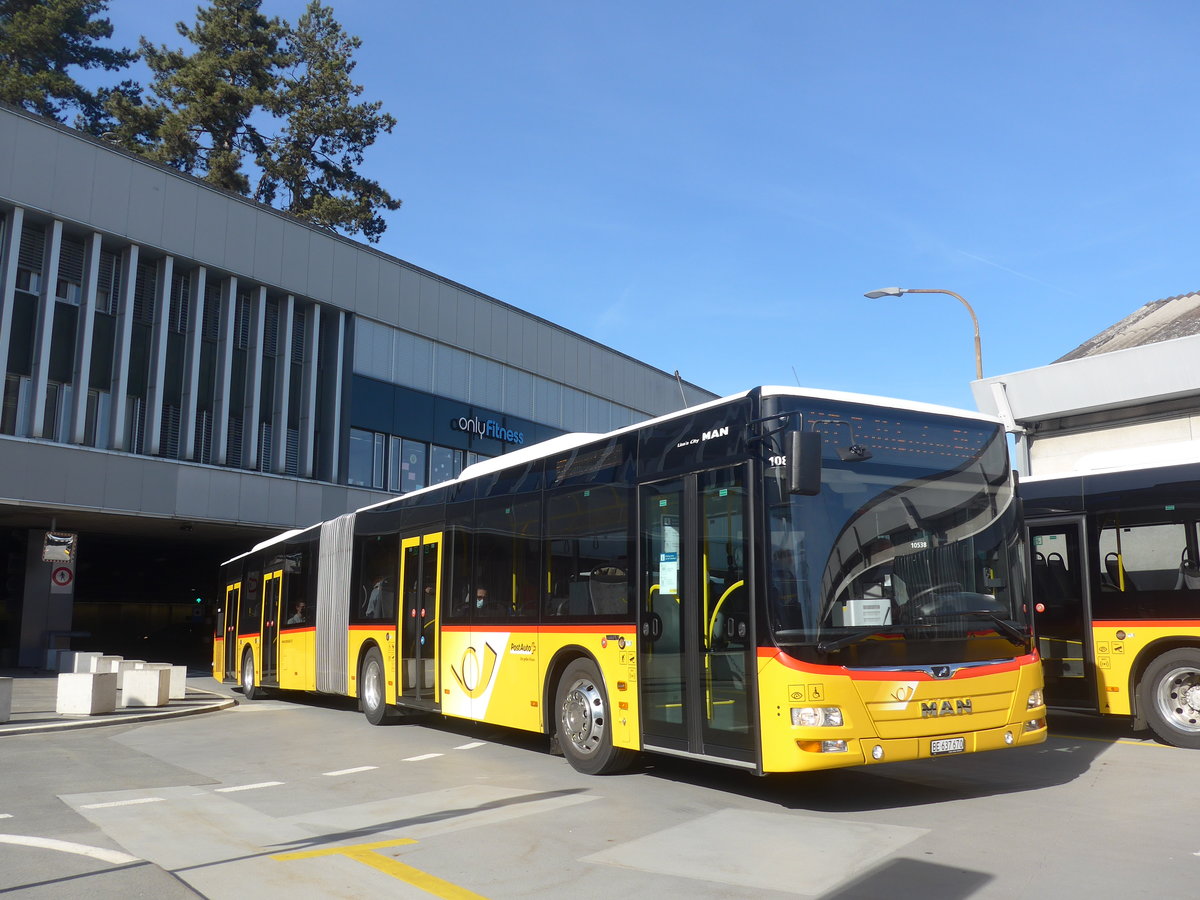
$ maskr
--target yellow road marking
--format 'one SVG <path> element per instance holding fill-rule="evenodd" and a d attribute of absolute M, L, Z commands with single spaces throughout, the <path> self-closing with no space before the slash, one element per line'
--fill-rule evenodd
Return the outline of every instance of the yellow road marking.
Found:
<path fill-rule="evenodd" d="M 401 862 L 391 857 L 375 852 L 380 849 L 418 843 L 413 839 L 402 839 L 332 848 L 273 855 L 272 859 L 283 861 L 299 860 L 334 855 L 345 855 L 358 862 L 365 864 L 438 897 L 448 900 L 485 900 L 482 896 Z"/>

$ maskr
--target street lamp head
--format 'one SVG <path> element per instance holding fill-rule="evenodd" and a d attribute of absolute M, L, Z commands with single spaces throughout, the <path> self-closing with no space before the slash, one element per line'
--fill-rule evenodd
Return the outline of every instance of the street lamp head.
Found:
<path fill-rule="evenodd" d="M 897 287 L 889 287 L 887 288 L 871 291 L 864 294 L 865 297 L 871 299 L 878 299 L 887 296 L 898 297 L 905 293 L 905 289 Z"/>

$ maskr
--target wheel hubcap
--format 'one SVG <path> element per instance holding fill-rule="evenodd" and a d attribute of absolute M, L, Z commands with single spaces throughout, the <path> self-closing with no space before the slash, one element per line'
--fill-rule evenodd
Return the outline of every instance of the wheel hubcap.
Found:
<path fill-rule="evenodd" d="M 571 744 L 581 753 L 590 753 L 599 746 L 603 732 L 605 720 L 603 699 L 597 686 L 589 681 L 581 680 L 574 683 L 564 696 L 561 714 L 563 732 Z"/>
<path fill-rule="evenodd" d="M 1160 713 L 1174 727 L 1182 731 L 1200 733 L 1200 672 L 1192 668 L 1185 667 L 1173 670 L 1160 680 L 1156 699 Z"/>
<path fill-rule="evenodd" d="M 369 664 L 366 671 L 364 679 L 364 701 L 369 708 L 374 709 L 378 707 L 381 697 L 381 688 L 379 682 L 379 672 L 377 667 L 373 664 Z"/>

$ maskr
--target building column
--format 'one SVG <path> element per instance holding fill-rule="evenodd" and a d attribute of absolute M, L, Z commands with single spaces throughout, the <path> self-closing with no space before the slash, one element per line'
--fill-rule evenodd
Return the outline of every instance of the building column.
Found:
<path fill-rule="evenodd" d="M 167 349 L 173 276 L 173 256 L 164 256 L 158 263 L 156 279 L 147 392 L 146 426 L 144 451 L 147 455 L 158 456 L 161 449 L 161 430 Z"/>
<path fill-rule="evenodd" d="M 96 301 L 102 240 L 100 233 L 93 233 L 86 239 L 83 279 L 77 329 L 73 378 L 74 390 L 71 414 L 69 441 L 75 444 L 83 444 L 86 436 L 87 403 L 89 394 Z"/>
<path fill-rule="evenodd" d="M 110 445 L 113 450 L 126 451 L 130 450 L 126 437 L 127 399 L 134 313 L 134 299 L 140 246 L 131 243 L 122 254 L 121 267 L 121 283 L 116 322 L 111 393 L 111 414 Z"/>
<path fill-rule="evenodd" d="M 214 390 L 212 440 L 212 463 L 216 465 L 226 465 L 228 446 L 232 367 L 236 308 L 237 278 L 231 275 L 221 284 L 219 330 Z"/>
<path fill-rule="evenodd" d="M 7 211 L 4 226 L 3 241 L 0 245 L 0 376 L 6 375 L 7 371 L 11 333 L 15 286 L 21 236 L 22 235 L 24 210 L 20 207 L 15 207 Z M 0 397 L 3 392 L 3 381 L 0 381 Z"/>
<path fill-rule="evenodd" d="M 250 296 L 250 320 L 245 377 L 245 388 L 243 408 L 243 433 L 241 466 L 253 470 L 258 468 L 260 435 L 259 421 L 261 410 L 262 376 L 265 336 L 266 302 L 266 288 L 260 285 Z"/>
<path fill-rule="evenodd" d="M 299 420 L 298 472 L 301 477 L 315 478 L 315 439 L 317 416 L 319 346 L 321 335 L 322 308 L 317 302 L 306 306 Z"/>
<path fill-rule="evenodd" d="M 195 443 L 199 395 L 199 372 L 207 287 L 205 266 L 197 266 L 190 274 L 189 295 L 191 299 L 185 344 L 182 392 L 181 429 L 182 459 L 189 460 L 195 459 Z"/>
<path fill-rule="evenodd" d="M 33 349 L 29 419 L 29 435 L 34 438 L 48 437 L 54 439 L 55 435 L 46 435 L 45 412 L 56 300 L 56 293 L 63 226 L 60 220 L 54 219 L 46 229 L 42 273 L 42 282 L 39 297 Z"/>
<path fill-rule="evenodd" d="M 291 360 L 293 345 L 293 326 L 295 310 L 295 296 L 288 295 L 279 305 L 278 328 L 279 332 L 276 344 L 275 377 L 272 417 L 272 472 L 283 475 L 286 471 L 287 450 L 288 413 L 290 402 Z"/>

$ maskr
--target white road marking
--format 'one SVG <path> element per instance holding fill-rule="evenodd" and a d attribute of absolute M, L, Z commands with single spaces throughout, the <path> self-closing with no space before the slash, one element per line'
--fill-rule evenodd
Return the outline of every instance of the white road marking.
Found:
<path fill-rule="evenodd" d="M 485 742 L 472 742 L 467 744 L 458 746 L 452 749 L 459 750 L 467 750 L 477 748 L 485 745 Z"/>
<path fill-rule="evenodd" d="M 403 759 L 402 761 L 422 761 L 442 756 L 444 754 L 438 753 L 431 753 L 417 756 Z"/>
<path fill-rule="evenodd" d="M 371 770 L 377 769 L 377 766 L 368 765 L 322 773 L 326 776 L 338 776 L 358 773 Z"/>
<path fill-rule="evenodd" d="M 284 782 L 272 781 L 217 789 L 215 792 L 220 793 L 238 792 L 282 785 Z"/>
<path fill-rule="evenodd" d="M 85 856 L 115 865 L 123 865 L 140 862 L 139 858 L 123 853 L 71 842 L 39 837 L 7 834 L 0 834 L 0 843 L 12 844 L 59 851 Z"/>
<path fill-rule="evenodd" d="M 84 809 L 96 809 L 129 806 L 144 804 L 148 803 L 163 802 L 166 798 L 156 797 L 148 797 L 135 799 L 88 804 L 81 806 Z"/>

